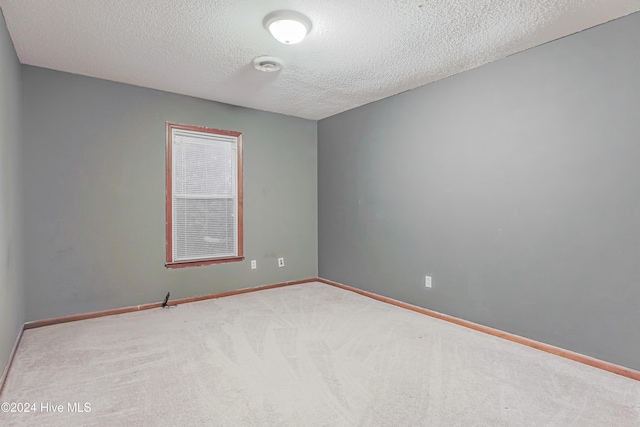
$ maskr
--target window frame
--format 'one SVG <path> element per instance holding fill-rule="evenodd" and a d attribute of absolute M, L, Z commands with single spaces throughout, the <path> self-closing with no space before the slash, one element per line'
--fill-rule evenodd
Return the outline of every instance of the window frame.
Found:
<path fill-rule="evenodd" d="M 241 132 L 170 122 L 166 122 L 166 180 L 165 184 L 166 208 L 166 257 L 165 268 L 180 268 L 194 266 L 199 266 L 244 261 L 243 246 L 243 154 L 242 134 Z M 237 154 L 237 200 L 237 252 L 236 256 L 230 256 L 192 260 L 173 261 L 173 165 L 172 160 L 173 149 L 172 138 L 174 129 L 218 135 L 235 137 Z"/>

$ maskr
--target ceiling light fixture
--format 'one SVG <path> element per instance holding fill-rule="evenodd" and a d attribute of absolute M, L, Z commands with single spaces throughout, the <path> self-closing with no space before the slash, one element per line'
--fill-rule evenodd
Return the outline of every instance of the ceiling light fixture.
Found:
<path fill-rule="evenodd" d="M 263 23 L 265 27 L 273 36 L 277 40 L 285 44 L 293 44 L 298 43 L 303 40 L 306 35 L 311 29 L 311 21 L 305 16 L 298 12 L 286 10 L 280 10 L 268 14 L 264 19 Z"/>

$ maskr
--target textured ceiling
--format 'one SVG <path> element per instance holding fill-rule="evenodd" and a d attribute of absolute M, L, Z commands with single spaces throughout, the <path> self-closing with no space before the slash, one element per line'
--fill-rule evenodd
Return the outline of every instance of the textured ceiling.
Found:
<path fill-rule="evenodd" d="M 640 10 L 640 0 L 289 0 L 189 0 L 0 0 L 0 5 L 21 63 L 147 87 L 253 108 L 316 120 L 470 69 L 520 51 Z M 298 45 L 283 45 L 272 38 L 261 24 L 266 14 L 278 9 L 293 9 L 309 17 L 314 26 L 307 38 Z M 257 72 L 252 65 L 252 59 L 262 55 L 276 56 L 282 60 L 284 69 L 275 73 Z"/>

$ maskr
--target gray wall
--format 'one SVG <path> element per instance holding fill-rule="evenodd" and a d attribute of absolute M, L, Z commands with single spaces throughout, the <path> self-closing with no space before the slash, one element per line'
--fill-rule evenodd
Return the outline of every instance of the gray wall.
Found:
<path fill-rule="evenodd" d="M 11 40 L 3 17 L 0 12 L 0 376 L 5 366 L 18 333 L 24 321 L 24 309 L 22 227 L 21 170 L 21 109 L 20 105 L 21 97 L 20 65 Z"/>
<path fill-rule="evenodd" d="M 322 120 L 318 125 L 319 276 L 640 370 L 640 12 L 420 88 Z M 433 290 L 424 289 L 424 275 L 433 275 Z"/>
<path fill-rule="evenodd" d="M 176 298 L 199 295 L 317 276 L 317 122 L 232 106 L 96 79 L 23 65 L 25 256 L 30 261 L 25 272 L 27 320 L 31 320 L 160 301 L 168 290 Z M 169 270 L 165 268 L 165 121 L 206 126 L 243 132 L 244 152 L 244 262 Z M 285 268 L 277 268 L 277 256 L 285 257 Z M 250 259 L 257 259 L 258 270 L 250 270 Z"/>

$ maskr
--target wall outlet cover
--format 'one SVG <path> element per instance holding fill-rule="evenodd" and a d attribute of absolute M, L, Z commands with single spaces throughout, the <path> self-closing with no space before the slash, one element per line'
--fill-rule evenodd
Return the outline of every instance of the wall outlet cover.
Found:
<path fill-rule="evenodd" d="M 251 269 L 257 269 L 257 261 L 255 260 L 251 260 Z"/>
<path fill-rule="evenodd" d="M 278 267 L 280 268 L 284 267 L 284 258 L 280 257 L 279 259 L 278 257 Z"/>

